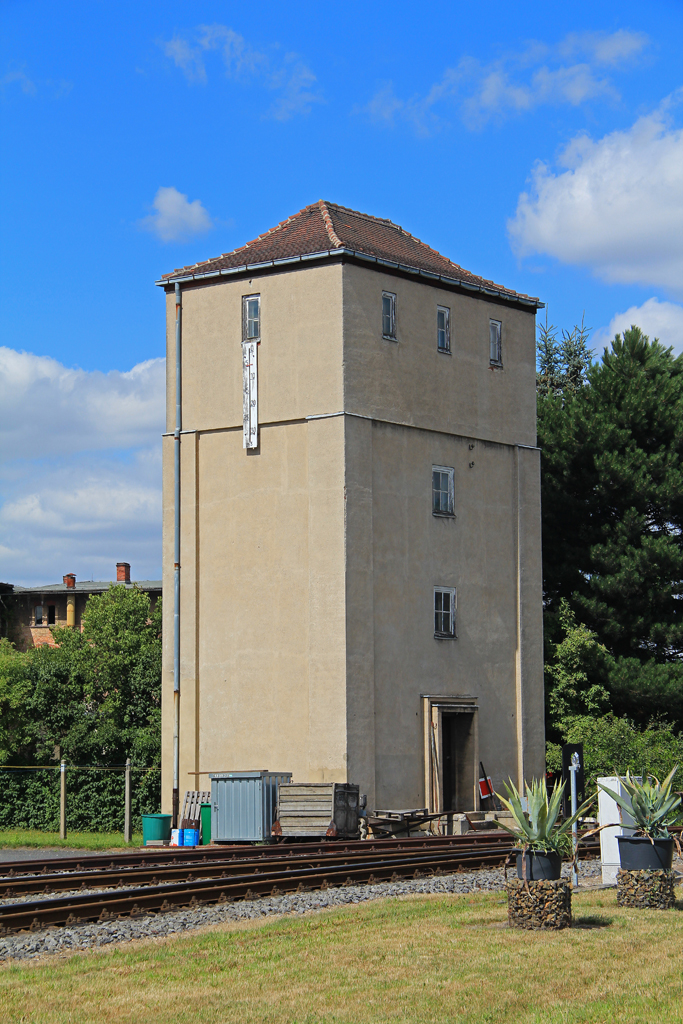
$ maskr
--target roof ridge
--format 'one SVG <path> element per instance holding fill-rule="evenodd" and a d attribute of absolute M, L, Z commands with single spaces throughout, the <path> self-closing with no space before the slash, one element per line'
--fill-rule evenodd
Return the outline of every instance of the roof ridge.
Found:
<path fill-rule="evenodd" d="M 430 246 L 425 242 L 398 224 L 386 218 L 381 218 L 332 203 L 325 202 L 326 207 L 332 207 L 343 212 L 371 221 L 388 225 L 397 230 L 407 237 L 420 244 L 440 258 L 445 260 L 453 266 L 460 270 L 464 270 L 463 266 L 453 263 L 447 256 Z"/>
<path fill-rule="evenodd" d="M 321 199 L 318 204 L 328 236 L 335 248 L 342 248 L 344 247 L 342 242 L 334 230 L 332 220 L 325 201 Z"/>
<path fill-rule="evenodd" d="M 378 217 L 322 199 L 306 206 L 246 243 L 232 250 L 163 275 L 159 283 L 171 283 L 173 279 L 208 277 L 232 270 L 271 263 L 290 262 L 297 257 L 347 252 L 372 259 L 390 266 L 405 267 L 447 280 L 459 280 L 467 286 L 468 281 L 486 291 L 492 289 L 507 297 L 537 300 L 478 275 L 458 264 L 390 219 Z"/>
<path fill-rule="evenodd" d="M 280 230 L 307 211 L 319 206 L 319 203 L 313 203 L 301 209 L 294 214 L 280 222 L 248 242 L 229 251 L 199 262 L 176 269 L 169 274 L 161 276 L 169 277 L 182 271 L 205 265 L 219 259 L 229 256 L 247 249 L 276 232 Z"/>

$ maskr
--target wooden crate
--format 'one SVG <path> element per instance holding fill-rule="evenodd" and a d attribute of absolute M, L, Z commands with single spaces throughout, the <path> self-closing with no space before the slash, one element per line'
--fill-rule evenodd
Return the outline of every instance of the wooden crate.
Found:
<path fill-rule="evenodd" d="M 359 832 L 359 785 L 340 783 L 288 783 L 279 785 L 278 796 L 277 819 L 273 827 L 273 834 L 290 838 L 303 837 L 316 838 L 328 836 L 355 837 Z"/>

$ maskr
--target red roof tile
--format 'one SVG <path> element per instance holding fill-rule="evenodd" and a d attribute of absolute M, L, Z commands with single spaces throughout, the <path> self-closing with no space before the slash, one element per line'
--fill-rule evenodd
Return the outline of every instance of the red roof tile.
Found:
<path fill-rule="evenodd" d="M 214 274 L 224 270 L 344 249 L 420 271 L 461 281 L 466 284 L 495 291 L 510 299 L 520 298 L 529 301 L 529 297 L 515 292 L 473 274 L 454 263 L 389 220 L 378 218 L 321 200 L 305 208 L 245 245 L 215 258 L 182 268 L 163 276 L 160 283 L 169 283 L 178 278 Z M 531 302 L 539 304 L 534 297 Z"/>

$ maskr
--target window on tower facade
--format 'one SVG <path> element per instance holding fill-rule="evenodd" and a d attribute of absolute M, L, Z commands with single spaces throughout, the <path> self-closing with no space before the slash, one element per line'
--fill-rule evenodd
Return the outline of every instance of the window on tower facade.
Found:
<path fill-rule="evenodd" d="M 455 630 L 456 622 L 455 618 L 456 602 L 456 588 L 440 587 L 434 587 L 434 636 L 438 639 L 455 639 L 456 635 Z"/>

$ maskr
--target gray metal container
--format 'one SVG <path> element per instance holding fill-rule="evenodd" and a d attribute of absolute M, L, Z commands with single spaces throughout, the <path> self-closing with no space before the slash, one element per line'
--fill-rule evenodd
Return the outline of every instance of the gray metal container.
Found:
<path fill-rule="evenodd" d="M 263 771 L 211 773 L 211 833 L 213 842 L 232 841 L 258 841 L 270 838 L 276 809 L 278 784 L 291 781 L 291 773 Z"/>
<path fill-rule="evenodd" d="M 359 835 L 359 786 L 354 784 L 332 783 L 317 783 L 301 784 L 287 783 L 279 785 L 276 832 L 284 837 L 344 837 Z"/>

